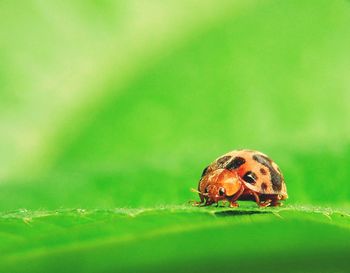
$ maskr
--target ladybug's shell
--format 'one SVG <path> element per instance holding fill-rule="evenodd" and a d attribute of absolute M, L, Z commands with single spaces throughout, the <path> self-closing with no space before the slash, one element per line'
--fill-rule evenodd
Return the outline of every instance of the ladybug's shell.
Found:
<path fill-rule="evenodd" d="M 277 164 L 264 154 L 260 152 L 251 150 L 234 150 L 219 157 L 203 171 L 203 176 L 204 176 L 218 169 L 227 169 L 233 172 L 236 172 L 241 181 L 249 189 L 261 194 L 277 194 L 281 195 L 281 199 L 286 199 L 288 196 L 286 187 L 283 176 Z"/>

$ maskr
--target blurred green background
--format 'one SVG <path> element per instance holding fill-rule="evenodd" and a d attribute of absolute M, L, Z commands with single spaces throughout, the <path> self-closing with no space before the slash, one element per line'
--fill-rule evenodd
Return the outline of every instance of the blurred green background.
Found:
<path fill-rule="evenodd" d="M 85 227 L 69 213 L 54 220 L 38 224 L 38 229 L 28 230 L 26 225 L 20 222 L 29 215 L 18 211 L 20 220 L 9 217 L 8 211 L 20 209 L 39 210 L 71 209 L 158 208 L 164 206 L 169 210 L 188 207 L 187 202 L 198 197 L 188 189 L 196 187 L 203 168 L 218 156 L 231 150 L 241 148 L 257 149 L 267 154 L 278 163 L 285 177 L 290 198 L 286 203 L 287 207 L 321 207 L 350 213 L 350 123 L 350 5 L 348 1 L 334 0 L 242 1 L 95 1 L 15 1 L 1 0 L 0 5 L 0 206 L 3 216 L 0 225 L 3 253 L 18 249 L 25 241 L 28 251 L 77 243 L 83 240 L 99 241 L 95 229 L 101 229 L 101 235 L 118 236 L 124 232 L 113 228 L 116 222 L 132 236 L 145 229 L 153 230 L 148 224 L 162 217 L 165 230 L 177 222 L 190 225 L 192 218 L 203 217 L 210 223 L 209 216 L 197 215 L 198 210 L 190 210 L 189 216 L 157 215 L 157 211 L 150 217 L 133 224 L 107 214 L 108 220 L 93 213 L 92 226 L 86 236 L 64 237 L 53 243 L 48 238 L 64 227 L 66 232 L 84 233 Z M 349 254 L 350 234 L 348 217 L 339 232 L 320 224 L 318 218 L 313 219 L 310 228 L 302 213 L 287 212 L 287 216 L 298 220 L 281 224 L 292 238 L 299 238 L 300 246 L 289 247 L 292 257 L 301 247 L 305 253 L 317 249 L 326 256 L 309 234 L 317 234 L 327 242 L 342 241 L 339 245 L 325 243 L 325 249 L 334 249 L 333 253 Z M 173 269 L 184 270 L 186 256 L 179 244 L 193 248 L 201 240 L 181 233 L 173 238 L 173 252 L 161 263 L 154 256 L 137 264 L 144 269 L 163 270 L 164 264 L 171 264 Z M 59 257 L 67 267 L 79 271 L 93 270 L 99 266 L 78 267 L 63 250 Z M 216 219 L 224 229 L 220 236 L 226 237 L 231 225 L 241 230 L 240 220 Z M 243 225 L 264 216 L 266 226 L 275 224 L 275 217 L 260 215 L 241 216 Z M 33 271 L 39 271 L 52 266 L 53 262 L 38 254 Z M 105 252 L 99 259 L 106 272 L 118 267 Z M 149 253 L 152 243 L 143 243 L 143 252 L 135 245 L 125 249 L 125 253 Z M 208 253 L 200 251 L 194 264 L 198 266 Z M 100 250 L 92 250 L 79 264 L 84 264 Z M 242 247 L 241 258 L 245 250 L 260 253 L 259 248 Z M 34 243 L 42 232 L 48 235 L 38 245 Z M 18 265 L 17 257 L 27 256 L 21 252 L 8 263 Z M 302 225 L 306 232 L 298 235 L 292 231 Z M 265 234 L 284 236 L 282 232 L 272 229 Z M 153 252 L 163 254 L 162 242 Z M 280 241 L 273 239 L 269 250 Z M 322 263 L 315 271 L 328 268 Z M 215 236 L 207 244 L 215 246 Z M 253 225 L 248 225 L 247 230 L 256 231 Z M 122 248 L 118 244 L 109 253 Z M 258 236 L 258 243 L 267 244 Z M 336 272 L 346 272 L 343 266 Z M 204 235 L 209 233 L 199 228 Z"/>

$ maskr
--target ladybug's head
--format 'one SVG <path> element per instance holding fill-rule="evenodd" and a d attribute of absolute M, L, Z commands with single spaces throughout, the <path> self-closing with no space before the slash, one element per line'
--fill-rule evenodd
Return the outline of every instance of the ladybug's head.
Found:
<path fill-rule="evenodd" d="M 201 179 L 199 187 L 200 194 L 206 199 L 216 202 L 223 200 L 234 195 L 241 187 L 241 182 L 238 178 L 237 173 L 224 169 L 218 169 L 211 172 L 206 175 Z"/>

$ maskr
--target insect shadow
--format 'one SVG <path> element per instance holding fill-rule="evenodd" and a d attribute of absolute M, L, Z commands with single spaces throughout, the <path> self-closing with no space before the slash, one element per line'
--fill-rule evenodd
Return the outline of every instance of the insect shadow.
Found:
<path fill-rule="evenodd" d="M 267 211 L 243 211 L 233 210 L 229 210 L 227 211 L 221 211 L 215 212 L 215 215 L 223 217 L 236 216 L 250 215 L 257 214 L 270 214 L 273 212 Z"/>

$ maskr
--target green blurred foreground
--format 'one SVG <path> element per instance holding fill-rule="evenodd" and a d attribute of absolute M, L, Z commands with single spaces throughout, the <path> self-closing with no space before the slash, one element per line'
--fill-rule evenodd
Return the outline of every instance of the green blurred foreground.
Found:
<path fill-rule="evenodd" d="M 350 77 L 350 5 L 348 1 L 181 1 L 0 1 L 0 272 L 46 272 L 185 271 L 197 272 L 226 271 L 255 272 L 348 272 L 350 249 L 350 123 Z M 188 189 L 196 187 L 203 168 L 219 155 L 238 148 L 259 149 L 277 162 L 284 173 L 290 198 L 284 208 L 262 210 L 247 202 L 238 210 L 219 208 L 192 208 L 187 201 L 199 198 Z"/>
<path fill-rule="evenodd" d="M 2 230 L 6 229 L 7 235 L 16 231 L 16 236 L 10 240 L 1 234 L 0 238 L 12 242 L 5 247 L 0 247 L 4 254 L 0 260 L 5 272 L 47 272 L 48 267 L 55 272 L 152 272 L 156 271 L 165 272 L 200 272 L 211 271 L 230 272 L 234 271 L 245 272 L 330 272 L 347 272 L 349 248 L 348 241 L 344 238 L 349 238 L 350 216 L 340 212 L 310 210 L 303 208 L 296 208 L 277 211 L 268 209 L 263 211 L 243 210 L 238 215 L 223 209 L 206 209 L 200 210 L 188 208 L 176 207 L 170 208 L 143 210 L 101 210 L 97 211 L 69 210 L 35 213 L 19 212 L 1 216 Z"/>

